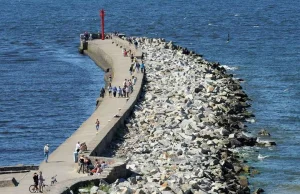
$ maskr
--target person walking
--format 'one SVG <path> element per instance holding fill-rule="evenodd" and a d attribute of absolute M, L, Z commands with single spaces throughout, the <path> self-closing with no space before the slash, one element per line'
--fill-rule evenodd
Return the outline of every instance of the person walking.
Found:
<path fill-rule="evenodd" d="M 131 61 L 133 64 L 134 60 L 134 57 L 132 53 L 131 55 L 130 59 L 131 57 Z"/>
<path fill-rule="evenodd" d="M 48 162 L 49 150 L 49 146 L 47 143 L 44 147 L 44 152 L 45 160 L 46 164 Z"/>
<path fill-rule="evenodd" d="M 136 51 L 138 47 L 138 43 L 135 39 L 134 43 Z"/>
<path fill-rule="evenodd" d="M 120 86 L 117 88 L 118 97 L 122 97 L 122 90 Z"/>
<path fill-rule="evenodd" d="M 104 98 L 105 94 L 105 90 L 102 86 L 102 88 L 100 92 L 100 97 Z"/>
<path fill-rule="evenodd" d="M 140 69 L 140 65 L 137 61 L 135 67 L 136 68 L 136 72 L 139 73 Z"/>
<path fill-rule="evenodd" d="M 133 76 L 132 81 L 133 85 L 135 85 L 137 80 L 137 77 Z"/>
<path fill-rule="evenodd" d="M 109 83 L 108 90 L 110 98 L 111 97 L 112 89 L 111 83 Z"/>
<path fill-rule="evenodd" d="M 129 71 L 130 75 L 132 75 L 133 70 L 133 66 L 130 66 Z"/>
<path fill-rule="evenodd" d="M 116 97 L 117 91 L 117 87 L 115 85 L 113 88 L 113 96 Z"/>
<path fill-rule="evenodd" d="M 143 74 L 145 70 L 145 64 L 144 66 L 143 60 L 140 65 L 141 71 Z"/>
<path fill-rule="evenodd" d="M 96 123 L 96 132 L 97 134 L 100 126 L 100 122 L 97 118 L 95 125 Z"/>
<path fill-rule="evenodd" d="M 129 95 L 129 87 L 127 87 L 129 86 L 125 87 L 125 91 L 126 93 L 125 97 L 127 97 L 128 99 Z"/>

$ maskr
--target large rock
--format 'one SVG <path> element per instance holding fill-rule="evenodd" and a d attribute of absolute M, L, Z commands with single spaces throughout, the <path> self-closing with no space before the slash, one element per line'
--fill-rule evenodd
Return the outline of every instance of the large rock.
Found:
<path fill-rule="evenodd" d="M 99 188 L 100 187 L 94 186 L 90 189 L 90 194 L 97 194 L 97 192 Z"/>

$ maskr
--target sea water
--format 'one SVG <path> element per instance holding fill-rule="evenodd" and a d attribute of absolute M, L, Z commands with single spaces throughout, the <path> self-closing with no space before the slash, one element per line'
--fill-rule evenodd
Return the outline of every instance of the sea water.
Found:
<path fill-rule="evenodd" d="M 85 31 L 96 32 L 100 31 L 99 10 L 105 9 L 106 31 L 120 31 L 132 36 L 160 37 L 168 40 L 204 55 L 206 59 L 224 64 L 230 68 L 229 72 L 246 81 L 241 85 L 252 100 L 250 110 L 256 115 L 254 123 L 247 123 L 249 131 L 255 136 L 260 129 L 267 129 L 271 133 L 271 137 L 278 145 L 272 148 L 249 148 L 250 155 L 246 158 L 250 164 L 259 170 L 260 174 L 248 178 L 252 188 L 263 187 L 267 193 L 300 193 L 299 175 L 300 171 L 300 158 L 299 154 L 300 142 L 300 101 L 300 67 L 299 63 L 300 49 L 300 5 L 299 1 L 269 0 L 233 1 L 197 0 L 185 1 L 181 0 L 143 1 L 133 0 L 129 1 L 111 0 L 70 1 L 64 0 L 16 0 L 1 2 L 0 11 L 0 33 L 1 39 L 0 50 L 0 165 L 39 164 L 43 158 L 43 145 L 49 142 L 51 151 L 58 146 L 78 128 L 94 111 L 96 99 L 103 84 L 103 73 L 88 57 L 78 54 L 79 34 Z M 257 160 L 258 154 L 270 156 L 263 160 Z"/>

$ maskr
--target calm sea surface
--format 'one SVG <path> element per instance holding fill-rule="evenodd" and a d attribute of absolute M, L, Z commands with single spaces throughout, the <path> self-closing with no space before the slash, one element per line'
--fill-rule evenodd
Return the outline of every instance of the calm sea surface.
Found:
<path fill-rule="evenodd" d="M 247 81 L 242 85 L 252 100 L 252 110 L 256 117 L 256 122 L 247 124 L 250 131 L 254 134 L 263 128 L 268 130 L 278 145 L 270 149 L 251 148 L 246 159 L 262 173 L 249 179 L 253 188 L 262 187 L 268 193 L 300 193 L 300 100 L 300 1 L 271 0 L 233 1 L 198 0 L 184 1 L 178 0 L 146 1 L 93 0 L 87 1 L 71 0 L 19 0 L 5 1 L 1 0 L 0 13 L 0 34 L 1 38 L 0 53 L 0 165 L 31 164 L 39 164 L 43 158 L 43 145 L 48 142 L 53 150 L 58 146 L 80 126 L 91 114 L 95 107 L 95 101 L 103 84 L 103 72 L 87 57 L 78 54 L 79 34 L 85 31 L 97 32 L 99 28 L 99 9 L 104 8 L 106 12 L 106 31 L 118 31 L 135 36 L 161 37 L 203 54 L 206 59 L 219 62 L 235 69 L 230 72 Z M 262 161 L 256 160 L 258 153 L 271 156 Z M 230 42 L 226 43 L 228 32 L 230 36 Z"/>

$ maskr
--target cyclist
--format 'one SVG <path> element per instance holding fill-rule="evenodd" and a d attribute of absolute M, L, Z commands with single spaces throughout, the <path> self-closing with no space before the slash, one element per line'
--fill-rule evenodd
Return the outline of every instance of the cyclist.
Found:
<path fill-rule="evenodd" d="M 37 190 L 38 192 L 38 175 L 39 174 L 35 173 L 33 175 L 34 184 L 36 192 Z"/>

